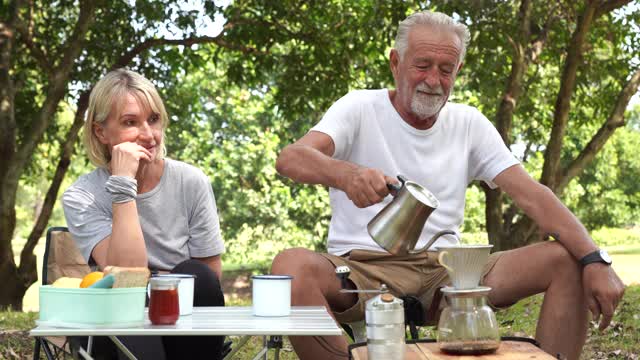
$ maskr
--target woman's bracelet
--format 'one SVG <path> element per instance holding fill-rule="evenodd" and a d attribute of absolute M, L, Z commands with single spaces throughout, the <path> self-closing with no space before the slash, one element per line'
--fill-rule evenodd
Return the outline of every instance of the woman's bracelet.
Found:
<path fill-rule="evenodd" d="M 126 176 L 121 176 L 111 175 L 105 185 L 106 192 L 111 193 L 112 203 L 123 203 L 135 200 L 137 195 L 137 179 Z"/>

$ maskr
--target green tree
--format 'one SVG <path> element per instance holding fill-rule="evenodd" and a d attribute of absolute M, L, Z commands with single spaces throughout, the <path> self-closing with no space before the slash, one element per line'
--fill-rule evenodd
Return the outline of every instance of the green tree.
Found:
<path fill-rule="evenodd" d="M 376 44 L 387 43 L 397 22 L 407 12 L 405 2 L 364 1 L 355 3 L 338 1 L 322 6 L 312 6 L 295 1 L 265 2 L 239 1 L 223 10 L 210 1 L 203 1 L 208 17 L 223 14 L 225 21 L 223 32 L 216 36 L 197 36 L 197 24 L 203 13 L 180 8 L 181 1 L 161 1 L 112 4 L 104 1 L 81 1 L 74 3 L 29 2 L 14 0 L 0 3 L 0 155 L 4 160 L 0 165 L 0 280 L 7 284 L 0 298 L 0 306 L 20 308 L 22 296 L 27 287 L 36 280 L 34 249 L 48 222 L 63 178 L 66 173 L 82 126 L 91 84 L 110 69 L 126 66 L 143 73 L 160 85 L 161 92 L 175 87 L 176 75 L 202 67 L 204 63 L 222 61 L 228 58 L 237 60 L 224 62 L 224 76 L 252 91 L 272 92 L 283 123 L 273 129 L 279 140 L 286 134 L 286 142 L 297 136 L 318 118 L 320 110 L 348 89 L 351 81 L 366 83 L 378 82 L 386 61 L 378 54 Z M 21 252 L 19 267 L 15 262 L 11 245 L 16 227 L 16 196 L 20 181 L 24 181 L 30 166 L 35 166 L 38 147 L 45 139 L 55 142 L 60 155 L 54 171 L 46 174 L 50 184 L 38 217 Z M 66 128 L 59 118 L 61 103 L 73 104 L 75 110 L 72 124 Z M 312 198 L 317 190 L 295 189 L 292 195 L 309 193 Z M 277 143 L 275 137 L 258 144 L 271 148 Z M 178 38 L 166 38 L 171 26 L 176 29 Z M 226 139 L 229 150 L 238 143 L 238 138 Z"/>
<path fill-rule="evenodd" d="M 636 156 L 640 146 L 640 131 L 632 130 L 630 124 L 624 128 L 618 130 L 592 163 L 585 169 L 579 180 L 572 181 L 567 187 L 568 205 L 576 209 L 576 213 L 582 220 L 588 228 L 595 229 L 603 227 L 623 227 L 637 225 L 640 214 L 640 185 L 637 180 L 637 174 L 640 174 L 640 159 Z"/>
<path fill-rule="evenodd" d="M 570 180 L 578 177 L 593 160 L 617 129 L 624 125 L 624 111 L 632 95 L 637 92 L 640 81 L 638 26 L 640 14 L 624 6 L 631 1 L 543 2 L 524 0 L 517 2 L 444 2 L 439 8 L 448 13 L 455 13 L 468 24 L 473 35 L 464 72 L 461 77 L 462 86 L 466 91 L 458 98 L 476 104 L 494 123 L 508 147 L 518 143 L 524 147 L 523 161 L 528 169 L 539 177 L 540 181 L 561 197 Z M 486 225 L 490 240 L 499 249 L 516 247 L 542 239 L 533 222 L 521 214 L 503 195 L 499 189 L 492 190 L 485 186 L 486 204 Z"/>
<path fill-rule="evenodd" d="M 280 137 L 276 133 L 282 121 L 277 112 L 272 93 L 266 92 L 250 91 L 229 83 L 219 65 L 210 63 L 202 69 L 180 78 L 181 86 L 173 88 L 174 92 L 168 96 L 170 112 L 179 118 L 168 130 L 168 151 L 170 156 L 192 163 L 205 171 L 211 179 L 221 221 L 221 226 L 227 249 L 223 259 L 225 264 L 258 264 L 267 267 L 275 255 L 282 249 L 294 246 L 301 246 L 323 250 L 329 215 L 328 197 L 325 189 L 313 187 L 291 187 L 288 180 L 276 175 L 274 165 L 278 150 L 282 146 Z"/>
<path fill-rule="evenodd" d="M 196 11 L 180 8 L 178 1 L 137 2 L 133 6 L 125 2 L 116 4 L 104 1 L 88 1 L 53 3 L 44 1 L 15 1 L 0 2 L 0 156 L 3 160 L 0 164 L 0 280 L 6 286 L 0 296 L 0 307 L 10 306 L 20 310 L 22 296 L 29 285 L 37 279 L 36 262 L 33 250 L 47 224 L 63 178 L 67 171 L 83 120 L 91 84 L 110 69 L 128 66 L 140 71 L 164 86 L 172 86 L 173 74 L 188 64 L 200 60 L 190 47 L 199 44 L 211 43 L 217 46 L 243 52 L 255 51 L 251 47 L 226 41 L 224 36 L 197 36 L 195 23 L 203 15 Z M 44 149 L 60 154 L 54 171 L 45 174 L 49 187 L 36 221 L 21 253 L 19 267 L 15 262 L 11 245 L 16 225 L 16 196 L 20 182 L 25 180 L 38 162 L 33 160 Z M 60 121 L 63 103 L 72 104 L 75 109 L 72 124 Z M 207 12 L 212 16 L 223 10 L 206 1 Z M 167 39 L 169 24 L 178 35 Z M 49 146 L 39 146 L 46 142 Z"/>

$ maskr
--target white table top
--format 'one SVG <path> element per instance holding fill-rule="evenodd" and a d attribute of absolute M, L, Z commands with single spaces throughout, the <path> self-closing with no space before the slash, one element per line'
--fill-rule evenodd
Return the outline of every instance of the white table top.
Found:
<path fill-rule="evenodd" d="M 175 325 L 167 325 L 159 326 L 151 324 L 146 313 L 144 326 L 129 328 L 106 327 L 92 328 L 68 328 L 56 327 L 40 324 L 30 331 L 30 336 L 78 336 L 141 335 L 284 335 L 294 335 L 301 336 L 318 335 L 322 336 L 341 335 L 342 331 L 324 307 L 320 306 L 308 307 L 293 307 L 289 317 L 262 317 L 252 316 L 252 307 L 194 307 L 193 315 L 181 316 Z"/>

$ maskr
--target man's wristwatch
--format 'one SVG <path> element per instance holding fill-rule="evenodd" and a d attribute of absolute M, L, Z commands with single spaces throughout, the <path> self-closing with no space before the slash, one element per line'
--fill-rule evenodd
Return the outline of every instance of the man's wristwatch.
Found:
<path fill-rule="evenodd" d="M 580 258 L 580 262 L 583 267 L 587 265 L 592 263 L 599 262 L 603 263 L 607 265 L 611 265 L 612 261 L 610 257 L 606 251 L 600 249 L 588 254 L 581 259 Z"/>

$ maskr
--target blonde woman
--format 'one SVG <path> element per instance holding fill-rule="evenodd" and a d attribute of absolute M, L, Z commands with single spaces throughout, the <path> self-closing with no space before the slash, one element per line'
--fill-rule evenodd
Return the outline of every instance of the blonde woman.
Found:
<path fill-rule="evenodd" d="M 125 266 L 147 266 L 151 271 L 195 274 L 194 306 L 225 306 L 219 280 L 222 272 L 220 256 L 224 251 L 215 201 L 208 177 L 201 170 L 182 162 L 165 158 L 164 131 L 168 123 L 168 117 L 162 101 L 154 85 L 140 74 L 124 69 L 118 69 L 107 74 L 97 83 L 91 93 L 84 133 L 84 141 L 88 156 L 97 169 L 82 176 L 66 190 L 62 198 L 67 225 L 79 249 L 87 261 L 103 268 L 108 265 Z M 160 347 L 157 339 L 129 337 L 125 342 L 139 358 L 191 358 L 218 358 L 221 351 L 223 337 L 164 337 Z M 164 354 L 158 354 L 157 349 L 164 350 Z M 104 351 L 116 353 L 114 348 Z"/>

